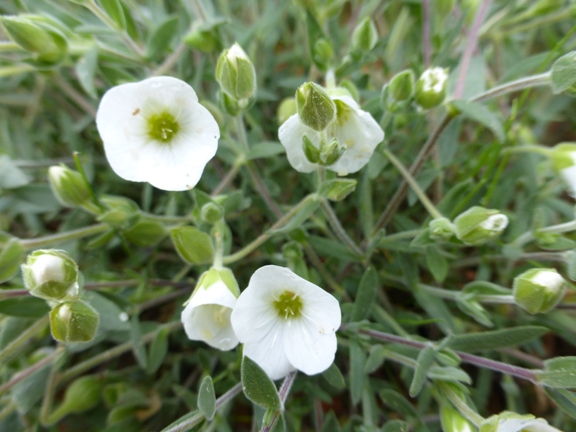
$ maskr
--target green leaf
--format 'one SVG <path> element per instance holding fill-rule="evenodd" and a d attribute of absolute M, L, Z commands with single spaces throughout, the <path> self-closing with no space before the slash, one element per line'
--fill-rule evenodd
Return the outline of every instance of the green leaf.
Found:
<path fill-rule="evenodd" d="M 449 267 L 447 259 L 441 254 L 439 249 L 437 245 L 427 245 L 425 248 L 425 255 L 427 266 L 436 281 L 440 283 L 444 281 L 448 273 Z"/>
<path fill-rule="evenodd" d="M 505 135 L 503 127 L 498 116 L 483 104 L 479 103 L 461 100 L 455 100 L 450 103 L 456 109 L 464 116 L 483 125 L 492 131 L 496 138 L 501 142 L 505 142 Z"/>
<path fill-rule="evenodd" d="M 547 387 L 560 388 L 576 388 L 576 357 L 571 356 L 569 357 L 558 357 L 544 361 L 545 366 L 544 370 L 535 372 L 536 377 L 541 384 Z"/>
<path fill-rule="evenodd" d="M 333 410 L 329 411 L 327 415 L 325 415 L 321 430 L 320 432 L 341 432 L 341 427 L 337 417 Z"/>
<path fill-rule="evenodd" d="M 409 393 L 411 397 L 416 397 L 421 391 L 425 383 L 428 372 L 433 365 L 435 361 L 436 352 L 434 346 L 428 346 L 421 350 L 417 358 L 417 363 L 416 368 L 414 372 L 413 378 L 410 386 Z"/>
<path fill-rule="evenodd" d="M 178 24 L 179 16 L 170 17 L 160 24 L 153 32 L 148 42 L 146 56 L 150 59 L 157 59 L 163 56 L 170 50 L 170 45 L 178 30 Z"/>
<path fill-rule="evenodd" d="M 528 341 L 541 336 L 549 331 L 546 327 L 536 326 L 522 326 L 508 329 L 502 329 L 484 332 L 453 335 L 447 343 L 447 347 L 455 350 L 467 352 L 474 352 L 488 350 L 493 350 L 522 344 Z"/>
<path fill-rule="evenodd" d="M 277 142 L 271 141 L 266 141 L 255 144 L 251 147 L 246 157 L 248 161 L 249 160 L 264 158 L 268 158 L 284 153 L 285 149 L 283 145 Z"/>
<path fill-rule="evenodd" d="M 360 281 L 350 319 L 351 322 L 355 322 L 360 321 L 369 317 L 371 307 L 374 301 L 378 287 L 378 275 L 374 268 L 370 266 L 365 271 Z"/>
<path fill-rule="evenodd" d="M 568 390 L 564 389 L 544 388 L 544 390 L 551 399 L 567 414 L 572 418 L 576 420 L 576 394 Z"/>
<path fill-rule="evenodd" d="M 479 302 L 475 300 L 473 296 L 459 295 L 456 299 L 456 303 L 459 309 L 466 314 L 471 317 L 479 323 L 487 327 L 492 327 L 493 325 L 489 314 Z"/>
<path fill-rule="evenodd" d="M 241 376 L 244 394 L 252 402 L 266 409 L 271 409 L 280 410 L 282 406 L 276 386 L 273 382 L 267 375 L 261 367 L 248 357 L 244 356 L 242 361 L 241 370 Z"/>
<path fill-rule="evenodd" d="M 466 384 L 471 384 L 472 381 L 469 375 L 461 369 L 456 367 L 446 366 L 442 367 L 438 366 L 434 366 L 429 369 L 428 376 L 430 379 L 443 381 L 454 382 L 462 382 Z"/>
<path fill-rule="evenodd" d="M 413 405 L 401 394 L 394 390 L 390 389 L 384 389 L 379 392 L 379 396 L 383 403 L 397 412 L 401 414 L 406 418 L 418 418 L 418 415 Z"/>
<path fill-rule="evenodd" d="M 362 347 L 359 343 L 354 340 L 350 340 L 350 393 L 353 405 L 357 405 L 361 399 L 366 375 L 364 372 L 366 356 Z"/>
<path fill-rule="evenodd" d="M 467 294 L 482 295 L 512 295 L 512 290 L 490 282 L 486 281 L 474 281 L 467 284 L 463 287 L 462 292 Z"/>
<path fill-rule="evenodd" d="M 97 311 L 100 316 L 99 331 L 126 331 L 130 330 L 130 324 L 127 320 L 128 316 L 115 302 L 104 296 L 100 293 L 93 291 L 86 291 L 83 295 L 85 300 Z"/>
<path fill-rule="evenodd" d="M 309 242 L 319 254 L 328 256 L 340 259 L 346 262 L 361 262 L 361 257 L 356 256 L 348 247 L 339 242 L 313 235 L 309 235 L 308 240 Z"/>
<path fill-rule="evenodd" d="M 141 325 L 138 319 L 137 315 L 133 315 L 131 322 L 131 332 L 132 350 L 135 357 L 141 369 L 146 370 L 147 368 L 147 356 L 146 351 L 142 338 Z"/>
<path fill-rule="evenodd" d="M 126 29 L 126 21 L 123 10 L 120 0 L 100 0 L 100 4 L 110 18 L 115 22 L 119 29 L 124 30 Z"/>
<path fill-rule="evenodd" d="M 183 260 L 190 264 L 207 263 L 211 261 L 213 257 L 213 246 L 211 237 L 206 233 L 194 227 L 180 227 L 172 230 L 171 235 L 172 240 L 177 251 Z"/>
<path fill-rule="evenodd" d="M 294 229 L 299 227 L 314 214 L 319 205 L 319 201 L 312 199 L 305 203 L 293 217 L 282 227 L 270 232 L 273 234 L 288 233 Z"/>
<path fill-rule="evenodd" d="M 199 412 L 197 411 L 193 411 L 191 412 L 186 414 L 175 421 L 163 429 L 162 432 L 173 430 L 191 430 L 187 428 L 186 428 L 185 424 L 187 425 L 190 420 L 199 414 Z M 175 429 L 179 427 L 181 428 L 177 429 Z"/>
<path fill-rule="evenodd" d="M 50 364 L 41 368 L 34 372 L 29 376 L 25 378 L 14 386 L 11 391 L 11 399 L 21 414 L 26 414 L 31 409 L 42 399 L 50 371 L 51 366 Z"/>
<path fill-rule="evenodd" d="M 341 372 L 335 363 L 332 363 L 328 369 L 324 371 L 322 375 L 327 382 L 331 385 L 338 389 L 344 389 L 346 386 L 344 378 Z"/>
<path fill-rule="evenodd" d="M 81 85 L 88 95 L 95 99 L 98 97 L 95 87 L 95 82 L 94 78 L 98 62 L 98 50 L 96 46 L 83 54 L 78 60 L 75 67 L 76 74 Z"/>
<path fill-rule="evenodd" d="M 202 381 L 199 389 L 198 396 L 198 409 L 204 416 L 209 422 L 213 419 L 215 412 L 215 408 L 216 400 L 212 377 L 206 376 Z"/>
<path fill-rule="evenodd" d="M 551 85 L 553 93 L 556 94 L 563 92 L 576 84 L 576 51 L 573 51 L 557 59 L 552 66 L 551 71 Z"/>
<path fill-rule="evenodd" d="M 45 300 L 35 297 L 26 296 L 22 297 L 16 297 L 0 300 L 0 314 L 17 317 L 34 318 L 39 318 L 45 316 L 49 313 L 50 309 Z M 5 292 L 10 292 L 7 290 L 2 290 L 0 293 Z"/>
<path fill-rule="evenodd" d="M 12 189 L 20 187 L 30 183 L 30 179 L 25 175 L 7 155 L 0 155 L 0 189 Z"/>
<path fill-rule="evenodd" d="M 438 320 L 437 324 L 445 334 L 456 333 L 456 328 L 455 321 L 449 310 L 443 301 L 437 297 L 422 291 L 416 291 L 414 295 L 419 304 L 426 312 L 431 317 Z"/>
<path fill-rule="evenodd" d="M 371 346 L 369 355 L 365 365 L 365 373 L 370 374 L 374 372 L 380 368 L 383 364 L 385 360 L 387 351 L 385 346 L 380 344 Z"/>
<path fill-rule="evenodd" d="M 407 432 L 408 430 L 408 425 L 405 421 L 399 420 L 388 420 L 382 429 L 382 432 Z"/>
<path fill-rule="evenodd" d="M 168 338 L 169 332 L 163 328 L 158 331 L 155 336 L 150 346 L 149 351 L 148 361 L 147 368 L 147 373 L 151 375 L 157 371 L 161 365 L 168 351 Z"/>

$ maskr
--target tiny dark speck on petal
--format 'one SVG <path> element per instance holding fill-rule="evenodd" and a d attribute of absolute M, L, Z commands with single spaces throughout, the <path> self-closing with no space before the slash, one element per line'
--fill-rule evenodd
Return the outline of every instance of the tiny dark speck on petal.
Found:
<path fill-rule="evenodd" d="M 140 108 L 136 108 L 134 112 L 133 111 L 132 115 L 135 116 L 140 113 Z"/>

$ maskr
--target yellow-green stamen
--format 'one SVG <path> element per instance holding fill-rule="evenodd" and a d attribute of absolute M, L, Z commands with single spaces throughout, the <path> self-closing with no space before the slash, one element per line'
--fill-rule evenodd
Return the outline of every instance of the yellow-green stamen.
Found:
<path fill-rule="evenodd" d="M 286 290 L 273 302 L 274 306 L 280 317 L 286 319 L 290 319 L 300 317 L 303 305 L 302 301 L 298 295 L 291 291 Z"/>
<path fill-rule="evenodd" d="M 152 139 L 166 143 L 169 143 L 179 130 L 179 125 L 173 115 L 166 111 L 160 114 L 155 114 L 148 118 L 148 134 Z"/>

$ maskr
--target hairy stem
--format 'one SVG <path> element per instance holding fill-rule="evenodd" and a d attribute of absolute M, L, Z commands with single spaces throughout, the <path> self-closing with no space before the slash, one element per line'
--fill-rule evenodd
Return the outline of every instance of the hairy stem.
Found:
<path fill-rule="evenodd" d="M 81 228 L 63 233 L 54 234 L 34 239 L 21 239 L 20 242 L 25 250 L 30 250 L 43 248 L 70 241 L 79 239 L 101 233 L 109 229 L 108 225 L 104 223 Z"/>

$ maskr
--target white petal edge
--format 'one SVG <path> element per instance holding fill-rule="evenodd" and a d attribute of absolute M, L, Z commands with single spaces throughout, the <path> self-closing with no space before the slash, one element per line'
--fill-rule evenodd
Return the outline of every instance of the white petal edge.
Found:
<path fill-rule="evenodd" d="M 233 349 L 239 342 L 232 329 L 230 322 L 231 309 L 220 305 L 210 304 L 195 306 L 188 304 L 182 312 L 181 317 L 187 337 L 191 340 L 202 341 L 215 348 L 225 351 Z M 220 321 L 216 319 L 218 317 Z"/>
<path fill-rule="evenodd" d="M 305 133 L 315 145 L 318 149 L 320 140 L 319 134 L 311 128 L 302 125 L 297 114 L 294 114 L 280 126 L 278 134 L 281 144 L 285 147 L 288 160 L 292 167 L 296 170 L 303 173 L 310 173 L 317 169 L 318 165 L 309 162 L 304 153 L 302 146 L 302 138 Z"/>

